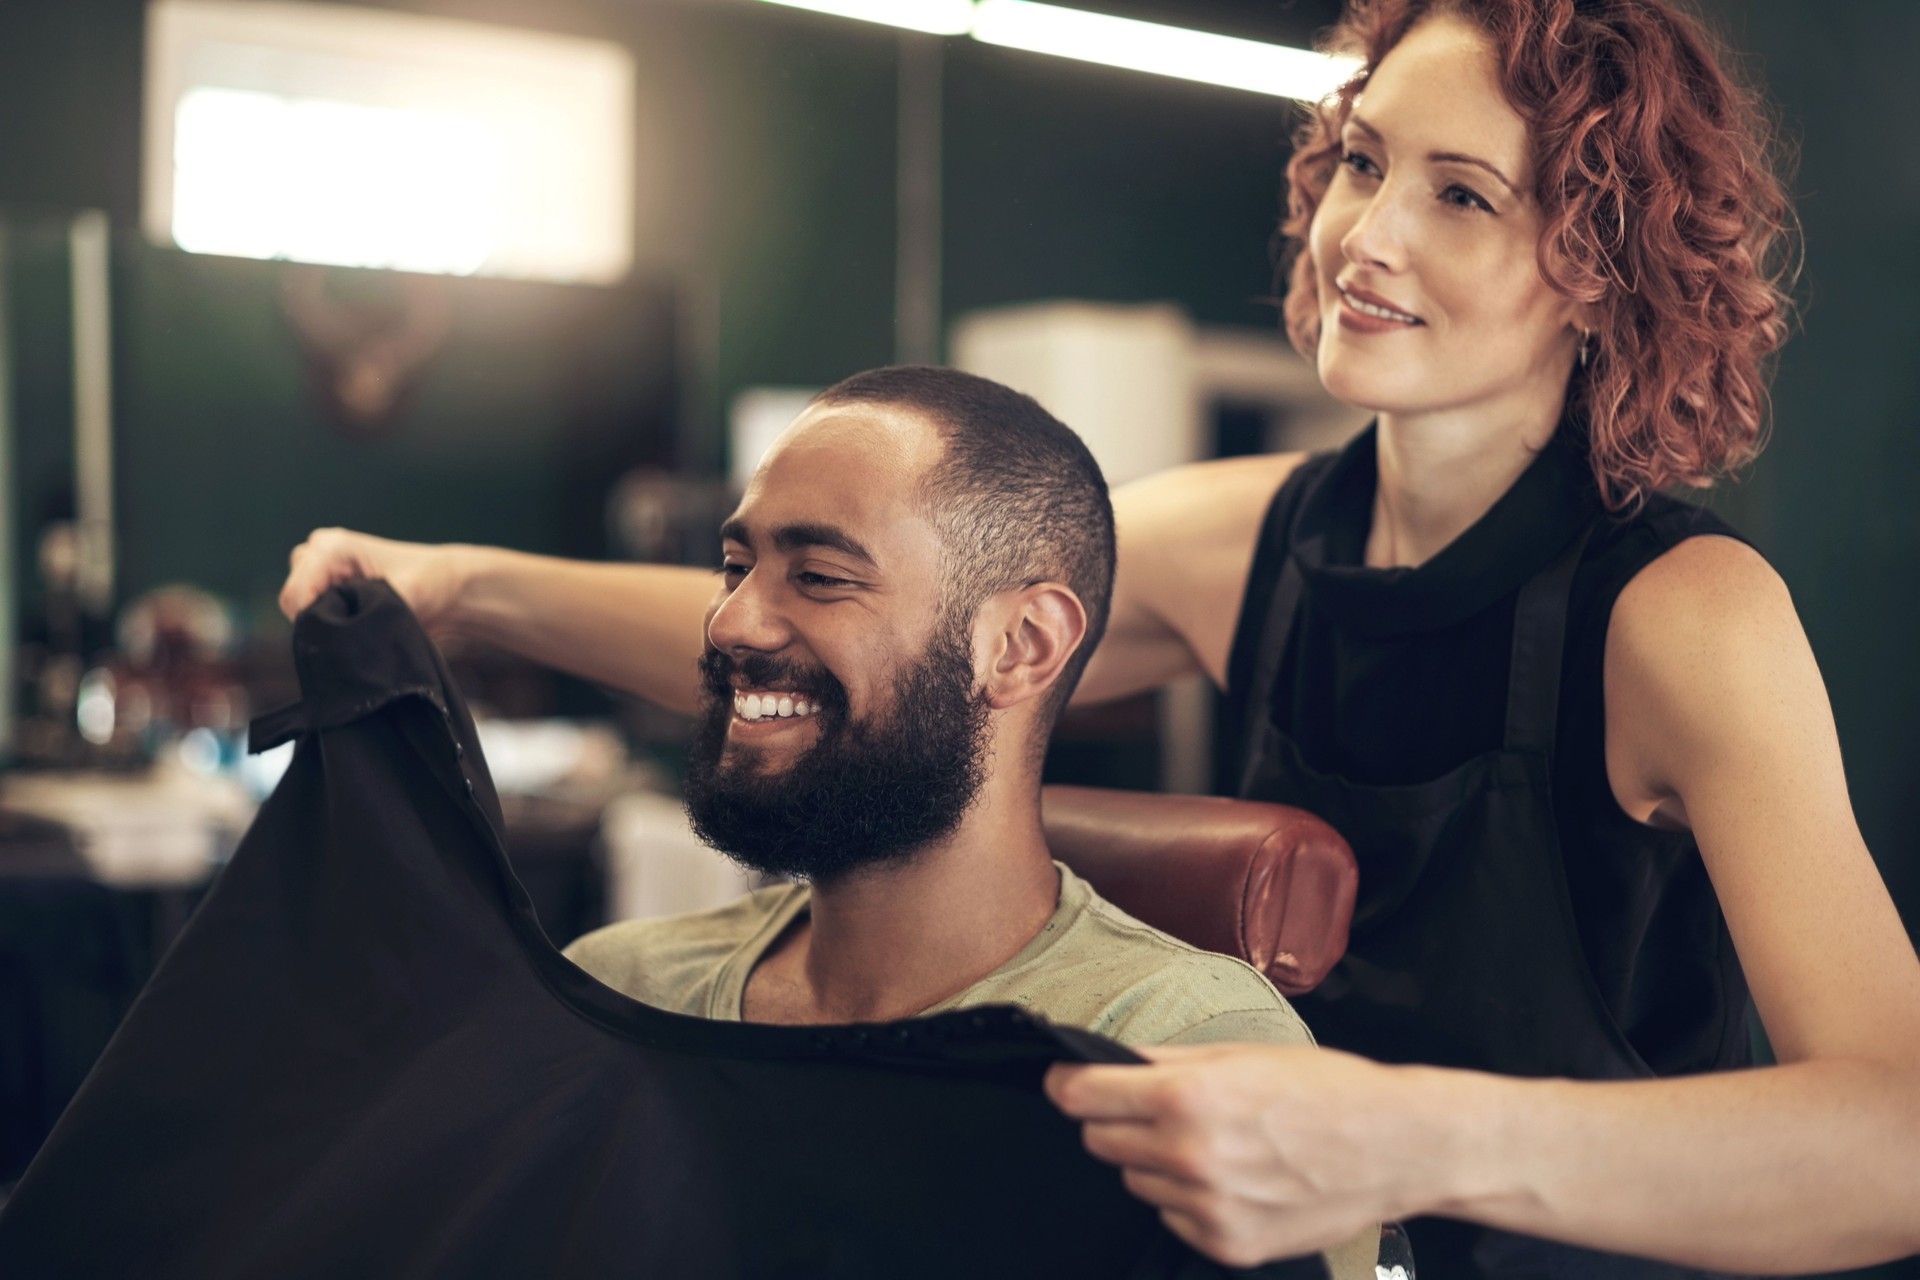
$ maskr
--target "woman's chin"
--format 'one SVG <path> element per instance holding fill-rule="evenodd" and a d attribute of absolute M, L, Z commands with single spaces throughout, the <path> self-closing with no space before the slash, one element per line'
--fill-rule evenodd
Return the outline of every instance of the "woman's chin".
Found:
<path fill-rule="evenodd" d="M 1406 412 L 1418 409 L 1431 399 L 1430 381 L 1413 375 L 1403 363 L 1391 368 L 1365 367 L 1373 362 L 1349 358 L 1337 353 L 1330 354 L 1323 345 L 1317 362 L 1320 381 L 1328 394 L 1345 404 L 1370 413 Z"/>

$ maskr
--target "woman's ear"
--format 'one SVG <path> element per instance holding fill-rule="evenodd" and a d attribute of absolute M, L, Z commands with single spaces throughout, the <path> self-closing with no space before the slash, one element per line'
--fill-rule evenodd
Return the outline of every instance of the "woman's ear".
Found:
<path fill-rule="evenodd" d="M 976 615 L 987 635 L 976 638 L 986 642 L 980 650 L 989 660 L 982 674 L 983 689 L 992 708 L 1004 710 L 1047 694 L 1056 684 L 1066 666 L 1087 635 L 1087 610 L 1072 589 L 1058 582 L 1042 582 L 999 594 Z"/>
<path fill-rule="evenodd" d="M 1573 330 L 1576 344 L 1583 341 L 1597 342 L 1596 332 L 1604 322 L 1604 316 L 1599 305 L 1595 303 L 1575 302 L 1571 306 L 1569 323 Z"/>

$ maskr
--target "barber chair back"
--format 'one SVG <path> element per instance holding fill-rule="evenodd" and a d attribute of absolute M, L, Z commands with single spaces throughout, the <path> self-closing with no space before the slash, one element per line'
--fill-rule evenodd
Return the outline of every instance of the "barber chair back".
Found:
<path fill-rule="evenodd" d="M 1050 785 L 1043 790 L 1044 827 L 1053 855 L 1089 882 L 1100 895 L 1140 920 L 1197 947 L 1238 957 L 1264 974 L 1285 994 L 1298 995 L 1314 989 L 1345 951 L 1359 874 L 1349 845 L 1326 822 L 1297 808 L 1258 801 Z"/>

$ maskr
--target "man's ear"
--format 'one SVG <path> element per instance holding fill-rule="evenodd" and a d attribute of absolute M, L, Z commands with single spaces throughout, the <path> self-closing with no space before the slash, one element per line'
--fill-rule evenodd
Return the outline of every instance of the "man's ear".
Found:
<path fill-rule="evenodd" d="M 1006 709 L 1047 694 L 1085 638 L 1088 626 L 1086 609 L 1071 588 L 1058 582 L 1044 582 L 997 594 L 976 615 L 976 653 L 983 655 L 982 686 L 992 709 Z"/>

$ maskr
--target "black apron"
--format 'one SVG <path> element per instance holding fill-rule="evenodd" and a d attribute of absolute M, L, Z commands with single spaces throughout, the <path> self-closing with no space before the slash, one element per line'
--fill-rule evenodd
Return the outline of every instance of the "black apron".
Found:
<path fill-rule="evenodd" d="M 1613 1080 L 1648 1078 L 1654 1074 L 1618 1028 L 1585 961 L 1567 884 L 1553 802 L 1552 771 L 1570 590 L 1593 527 L 1591 523 L 1518 590 L 1503 744 L 1430 781 L 1411 785 L 1365 786 L 1311 768 L 1298 745 L 1274 724 L 1273 697 L 1306 583 L 1290 543 L 1261 632 L 1246 703 L 1241 795 L 1293 804 L 1326 819 L 1350 841 L 1359 863 L 1360 880 L 1347 953 L 1317 990 L 1292 1001 L 1321 1043 L 1386 1062 L 1431 1064 L 1521 1076 Z M 1418 1219 L 1408 1225 L 1422 1280 L 1464 1277 L 1635 1280 L 1679 1280 L 1705 1273 L 1553 1243 L 1450 1220 Z M 1289 484 L 1303 490 L 1321 468 L 1308 464 Z"/>

